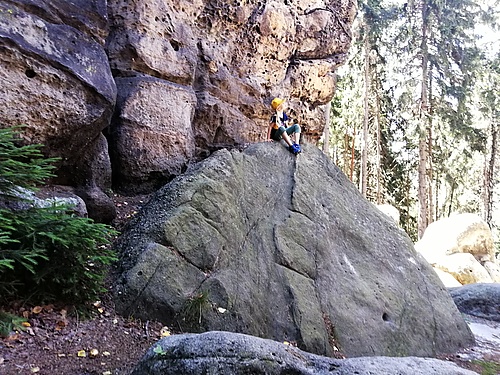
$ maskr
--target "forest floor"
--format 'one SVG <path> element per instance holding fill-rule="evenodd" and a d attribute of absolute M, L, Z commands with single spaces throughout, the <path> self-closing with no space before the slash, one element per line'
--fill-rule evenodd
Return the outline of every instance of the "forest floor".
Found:
<path fill-rule="evenodd" d="M 29 325 L 5 338 L 0 338 L 0 375 L 27 374 L 50 375 L 128 375 L 148 348 L 162 337 L 169 334 L 170 329 L 155 321 L 142 321 L 121 316 L 114 310 L 111 286 L 110 291 L 92 305 L 94 310 L 91 318 L 83 319 L 73 312 L 71 307 L 62 305 L 26 306 L 20 302 L 9 306 L 0 306 L 0 310 L 5 310 L 27 318 Z M 477 345 L 462 352 L 449 355 L 441 355 L 440 359 L 452 361 L 461 367 L 485 374 L 498 374 L 484 372 L 485 365 L 497 360 L 498 356 L 491 358 L 491 347 L 483 351 L 486 344 L 478 341 Z M 114 196 L 117 209 L 117 218 L 113 224 L 117 230 L 121 230 L 123 226 L 139 209 L 141 205 L 147 201 L 148 196 L 130 197 Z"/>

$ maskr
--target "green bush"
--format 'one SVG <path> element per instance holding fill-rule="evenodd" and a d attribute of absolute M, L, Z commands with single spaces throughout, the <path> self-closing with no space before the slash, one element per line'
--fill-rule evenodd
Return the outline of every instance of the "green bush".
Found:
<path fill-rule="evenodd" d="M 16 145 L 16 139 L 22 128 L 20 127 L 0 129 L 0 198 L 16 200 L 20 199 L 17 193 L 19 187 L 33 190 L 37 190 L 36 186 L 43 183 L 48 178 L 53 176 L 52 172 L 55 168 L 52 164 L 58 160 L 57 158 L 45 159 L 41 152 L 42 145 Z"/>
<path fill-rule="evenodd" d="M 29 298 L 34 302 L 58 301 L 68 303 L 81 304 L 95 300 L 104 289 L 104 279 L 107 266 L 117 259 L 108 245 L 116 233 L 109 225 L 94 223 L 92 219 L 74 216 L 71 206 L 63 205 L 41 208 L 28 205 L 22 209 L 10 209 L 4 204 L 0 211 L 0 295 L 10 298 Z M 16 146 L 15 141 L 16 129 L 2 129 L 0 133 L 0 202 L 24 201 L 17 192 L 18 186 L 32 191 L 47 178 L 51 176 L 52 163 L 55 159 L 43 159 L 39 146 Z"/>

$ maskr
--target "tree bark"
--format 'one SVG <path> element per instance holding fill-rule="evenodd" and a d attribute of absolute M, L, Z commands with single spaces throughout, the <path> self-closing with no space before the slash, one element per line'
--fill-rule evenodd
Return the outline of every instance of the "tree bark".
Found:
<path fill-rule="evenodd" d="M 325 124 L 323 140 L 323 146 L 322 151 L 330 158 L 330 143 L 329 139 L 330 127 L 330 120 L 331 102 L 328 102 L 325 109 Z"/>
<path fill-rule="evenodd" d="M 490 227 L 492 227 L 492 223 L 493 203 L 494 203 L 493 196 L 495 180 L 495 169 L 498 150 L 498 124 L 491 122 L 490 124 L 489 131 L 491 140 L 490 149 L 485 158 L 484 176 L 483 185 L 483 202 L 484 212 L 483 217 Z"/>
<path fill-rule="evenodd" d="M 428 224 L 428 197 L 427 174 L 428 145 L 427 141 L 428 105 L 428 80 L 429 76 L 428 69 L 428 49 L 427 45 L 428 19 L 428 5 L 426 0 L 422 1 L 422 28 L 421 59 L 422 63 L 421 92 L 418 124 L 419 126 L 419 155 L 418 178 L 419 219 L 418 224 L 418 238 L 421 238 Z"/>
<path fill-rule="evenodd" d="M 367 195 L 367 189 L 368 177 L 367 173 L 368 157 L 368 152 L 367 148 L 368 142 L 369 108 L 370 80 L 370 52 L 371 48 L 369 40 L 369 27 L 365 22 L 365 34 L 364 47 L 365 51 L 364 68 L 364 114 L 363 129 L 361 145 L 361 171 L 360 169 L 361 177 L 360 181 L 361 183 L 361 193 L 366 199 Z"/>

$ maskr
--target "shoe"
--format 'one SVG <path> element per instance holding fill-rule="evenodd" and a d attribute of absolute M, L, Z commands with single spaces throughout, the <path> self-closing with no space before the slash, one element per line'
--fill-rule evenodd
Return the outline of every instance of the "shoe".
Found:
<path fill-rule="evenodd" d="M 295 144 L 293 144 L 288 148 L 290 152 L 294 154 L 295 155 L 296 155 L 301 152 L 300 146 L 294 143 Z"/>

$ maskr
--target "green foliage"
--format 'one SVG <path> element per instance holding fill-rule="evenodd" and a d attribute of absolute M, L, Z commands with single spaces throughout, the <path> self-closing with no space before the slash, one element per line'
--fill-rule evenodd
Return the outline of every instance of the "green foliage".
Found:
<path fill-rule="evenodd" d="M 117 259 L 108 245 L 116 232 L 108 225 L 94 223 L 92 219 L 75 216 L 72 212 L 72 207 L 68 205 L 57 205 L 43 208 L 35 207 L 27 202 L 23 208 L 11 209 L 6 206 L 0 209 L 0 294 L 6 297 L 27 298 L 36 296 L 37 302 L 59 300 L 69 303 L 82 304 L 96 299 L 100 293 L 104 291 L 103 283 L 107 266 Z M 3 129 L 0 133 L 0 192 L 0 199 L 23 200 L 15 195 L 18 186 L 32 190 L 36 189 L 34 183 L 40 183 L 51 174 L 52 167 L 41 159 L 40 147 L 14 146 L 14 129 Z"/>
<path fill-rule="evenodd" d="M 43 145 L 17 145 L 18 137 L 15 136 L 23 129 L 20 127 L 0 129 L 0 198 L 19 199 L 17 192 L 19 187 L 34 190 L 36 190 L 36 186 L 43 183 L 46 179 L 53 176 L 52 172 L 55 168 L 52 164 L 58 160 L 58 158 L 44 159 L 41 150 Z"/>
<path fill-rule="evenodd" d="M 189 329 L 194 331 L 201 328 L 202 320 L 203 310 L 209 306 L 209 291 L 201 291 L 188 298 L 184 305 L 181 313 L 182 319 Z"/>
<path fill-rule="evenodd" d="M 472 363 L 481 366 L 483 370 L 482 369 L 481 375 L 496 375 L 500 373 L 500 364 L 493 362 L 486 361 L 480 360 L 473 360 Z"/>
<path fill-rule="evenodd" d="M 104 277 L 103 267 L 117 260 L 107 245 L 114 232 L 107 225 L 94 223 L 91 219 L 78 217 L 67 213 L 69 206 L 56 206 L 48 208 L 36 208 L 20 211 L 3 211 L 3 217 L 11 222 L 10 243 L 0 248 L 0 257 L 9 262 L 8 269 L 0 269 L 0 287 L 11 294 L 15 293 L 27 296 L 31 294 L 47 300 L 61 299 L 68 302 L 79 303 L 96 299 L 99 293 L 104 291 L 102 284 Z M 8 287 L 14 280 L 16 284 L 14 289 Z"/>
<path fill-rule="evenodd" d="M 21 317 L 2 311 L 0 311 L 0 337 L 7 337 L 11 331 L 18 331 L 25 330 L 25 328 L 22 324 L 27 321 L 25 318 Z"/>
<path fill-rule="evenodd" d="M 160 356 L 164 356 L 168 353 L 158 344 L 153 348 L 153 352 Z"/>

